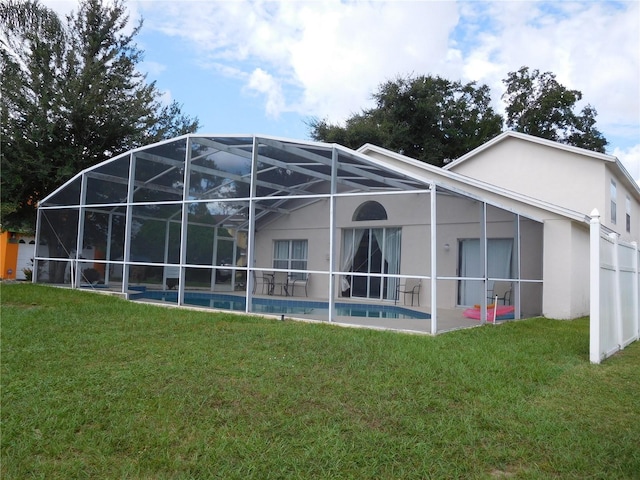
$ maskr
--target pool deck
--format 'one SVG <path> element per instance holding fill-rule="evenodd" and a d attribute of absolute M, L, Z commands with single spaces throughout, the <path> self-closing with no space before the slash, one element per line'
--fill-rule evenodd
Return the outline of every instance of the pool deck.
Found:
<path fill-rule="evenodd" d="M 413 334 L 431 334 L 431 319 L 384 318 L 378 317 L 344 316 L 338 316 L 330 321 L 327 314 L 294 314 L 284 313 L 284 319 L 306 322 L 323 323 L 354 328 L 365 328 L 401 332 Z M 437 334 L 456 330 L 476 327 L 481 325 L 480 321 L 467 318 L 462 315 L 465 308 L 455 308 L 451 309 L 437 309 Z M 244 312 L 222 309 L 215 309 L 191 305 L 185 305 L 179 306 L 174 303 L 150 299 L 140 299 L 139 301 L 167 307 L 182 308 L 211 312 L 216 311 L 228 313 L 245 314 Z M 293 301 L 327 302 L 327 298 L 273 296 L 256 294 L 253 298 L 273 299 Z M 335 303 L 344 303 L 392 306 L 395 304 L 387 301 L 383 302 L 361 298 L 338 298 Z M 398 303 L 397 306 L 409 310 L 431 314 L 430 306 L 414 306 Z M 114 289 L 100 288 L 92 291 L 128 298 L 128 296 Z M 253 312 L 249 315 L 256 315 L 281 320 L 282 314 Z M 245 295 L 239 291 L 234 292 L 216 292 L 239 297 L 244 299 Z M 139 293 L 139 290 L 131 290 L 131 294 Z M 196 290 L 201 293 L 208 290 Z M 90 287 L 82 290 L 91 291 Z"/>
<path fill-rule="evenodd" d="M 327 314 L 300 314 L 284 313 L 284 319 L 307 322 L 332 324 L 338 326 L 357 328 L 365 328 L 394 331 L 417 334 L 431 334 L 431 319 L 386 318 L 382 317 L 338 316 L 330 321 Z M 467 318 L 462 315 L 465 308 L 455 308 L 453 309 L 438 309 L 437 320 L 437 334 L 455 330 L 476 327 L 482 324 L 479 321 Z M 264 299 L 273 299 L 287 301 L 327 302 L 327 298 L 272 296 L 256 294 L 253 298 Z M 390 306 L 394 306 L 390 301 L 381 302 L 369 299 L 357 298 L 338 298 L 335 303 L 346 304 L 360 304 Z M 398 303 L 396 306 L 404 309 L 431 314 L 429 306 L 414 306 Z M 201 310 L 230 312 L 244 314 L 244 312 L 228 310 L 215 310 L 211 308 L 185 305 L 179 308 L 191 308 Z M 283 314 L 251 312 L 251 315 L 257 315 L 281 320 Z M 245 295 L 240 292 L 219 292 L 228 295 L 233 295 L 244 299 Z M 144 300 L 143 301 L 165 305 L 178 306 L 159 301 Z"/>

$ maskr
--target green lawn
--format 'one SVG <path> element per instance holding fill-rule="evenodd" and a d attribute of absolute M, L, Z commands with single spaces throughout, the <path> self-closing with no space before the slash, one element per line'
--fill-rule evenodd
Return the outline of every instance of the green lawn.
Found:
<path fill-rule="evenodd" d="M 640 341 L 598 366 L 588 362 L 588 320 L 564 321 L 538 319 L 487 326 L 431 337 L 223 314 L 187 311 L 127 302 L 107 296 L 26 284 L 2 284 L 1 367 L 1 479 L 144 478 L 300 479 L 317 478 L 389 479 L 414 478 L 640 478 Z"/>

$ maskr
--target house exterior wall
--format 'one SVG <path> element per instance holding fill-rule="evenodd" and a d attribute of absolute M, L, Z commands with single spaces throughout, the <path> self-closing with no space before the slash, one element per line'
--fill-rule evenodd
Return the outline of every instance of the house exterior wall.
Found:
<path fill-rule="evenodd" d="M 23 269 L 30 269 L 33 267 L 32 260 L 35 254 L 35 246 L 34 237 L 14 232 L 6 231 L 0 233 L 0 279 L 7 279 L 25 280 L 27 277 Z"/>
<path fill-rule="evenodd" d="M 588 215 L 595 207 L 602 211 L 606 204 L 605 194 L 602 183 L 605 175 L 604 161 L 567 151 L 516 138 L 507 138 L 469 159 L 451 167 L 451 171 L 470 177 L 556 205 Z"/>
<path fill-rule="evenodd" d="M 336 198 L 336 230 L 335 249 L 336 263 L 333 270 L 339 270 L 344 229 L 361 228 L 387 228 L 398 227 L 402 229 L 400 271 L 402 275 L 431 276 L 430 248 L 431 242 L 430 193 L 375 196 L 369 195 Z M 279 240 L 307 239 L 309 247 L 308 270 L 329 271 L 329 200 L 322 200 L 258 228 L 255 249 L 255 266 L 267 269 L 272 268 L 274 241 Z M 438 195 L 437 202 L 438 221 L 436 243 L 438 277 L 455 277 L 459 275 L 459 250 L 461 240 L 480 238 L 482 234 L 481 226 L 482 202 L 457 196 Z M 530 279 L 542 280 L 543 251 L 542 246 L 543 229 L 540 223 L 525 219 L 521 224 L 521 272 Z M 514 238 L 516 234 L 516 214 L 489 206 L 487 210 L 487 238 Z M 353 221 L 353 214 L 361 204 L 371 200 L 378 202 L 387 210 L 388 219 L 379 221 Z M 438 307 L 443 308 L 458 308 L 458 280 L 439 280 L 438 285 Z M 328 275 L 313 273 L 309 286 L 309 296 L 321 298 L 328 296 L 329 280 Z M 521 301 L 522 311 L 529 316 L 541 313 L 538 298 L 523 295 Z M 430 304 L 430 280 L 424 280 L 420 295 L 420 304 Z M 335 295 L 340 294 L 338 287 Z"/>
<path fill-rule="evenodd" d="M 294 211 L 287 215 L 280 216 L 274 221 L 263 226 L 257 226 L 258 233 L 256 234 L 254 260 L 255 267 L 269 269 L 273 268 L 274 244 L 275 240 L 308 240 L 308 270 L 329 270 L 329 211 L 329 200 L 322 199 L 312 204 Z M 322 275 L 320 279 L 318 274 L 311 274 L 308 289 L 309 296 L 321 298 L 328 295 L 328 275 Z"/>
<path fill-rule="evenodd" d="M 572 246 L 572 275 L 573 279 L 590 279 L 590 244 L 589 227 L 573 223 L 571 224 Z M 579 317 L 589 315 L 590 311 L 590 285 L 589 281 L 571 281 L 571 318 Z"/>
<path fill-rule="evenodd" d="M 605 193 L 605 202 L 601 209 L 599 208 L 601 222 L 606 227 L 620 234 L 622 241 L 640 241 L 640 201 L 637 200 L 637 195 L 624 180 L 619 177 L 613 169 L 607 167 L 604 177 L 602 189 Z M 616 193 L 617 219 L 615 223 L 612 221 L 611 208 L 611 183 L 613 180 L 616 185 Z M 627 199 L 629 199 L 630 215 L 630 228 L 628 232 L 626 226 L 627 203 Z"/>
<path fill-rule="evenodd" d="M 568 319 L 575 318 L 589 314 L 589 234 L 588 229 L 568 220 L 545 221 L 544 250 L 544 257 L 543 314 L 548 317 L 559 319 Z"/>
<path fill-rule="evenodd" d="M 16 275 L 18 251 L 18 240 L 16 234 L 11 232 L 5 231 L 0 233 L 0 278 L 5 279 L 16 279 Z"/>
<path fill-rule="evenodd" d="M 640 192 L 614 158 L 588 152 L 573 151 L 562 146 L 547 145 L 536 140 L 508 136 L 500 141 L 450 166 L 448 170 L 573 211 L 589 216 L 594 208 L 598 210 L 603 226 L 619 234 L 621 239 L 627 241 L 640 241 Z M 585 223 L 549 218 L 545 218 L 544 237 L 544 315 L 555 318 L 574 318 L 589 314 L 589 239 Z M 612 219 L 612 180 L 615 184 L 616 219 Z M 509 176 L 500 172 L 512 172 Z"/>

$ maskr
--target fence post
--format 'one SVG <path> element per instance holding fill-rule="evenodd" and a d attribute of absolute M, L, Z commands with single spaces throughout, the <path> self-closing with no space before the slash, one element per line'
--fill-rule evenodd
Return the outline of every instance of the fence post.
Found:
<path fill-rule="evenodd" d="M 639 268 L 640 256 L 640 252 L 638 247 L 638 243 L 634 241 L 635 242 L 630 242 L 634 249 L 633 259 L 634 263 L 633 271 L 634 269 L 633 292 L 633 300 L 634 304 L 633 313 L 634 317 L 633 322 L 634 330 L 633 330 L 636 341 L 640 339 L 640 284 L 640 272 Z"/>
<path fill-rule="evenodd" d="M 622 298 L 620 279 L 621 275 L 620 262 L 620 250 L 619 237 L 617 233 L 612 232 L 608 234 L 613 246 L 613 253 L 612 257 L 614 274 L 613 289 L 614 291 L 613 298 L 615 326 L 618 348 L 620 350 L 624 349 L 625 341 L 624 343 L 623 324 L 622 313 L 621 296 Z"/>
<path fill-rule="evenodd" d="M 590 316 L 590 359 L 591 363 L 599 364 L 601 360 L 600 315 L 600 216 L 598 210 L 594 209 L 591 213 L 590 228 Z"/>

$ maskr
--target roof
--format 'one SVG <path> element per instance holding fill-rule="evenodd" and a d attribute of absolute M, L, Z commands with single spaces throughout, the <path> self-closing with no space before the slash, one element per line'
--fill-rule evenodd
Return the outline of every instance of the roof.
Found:
<path fill-rule="evenodd" d="M 640 187 L 616 156 L 593 151 L 522 133 L 509 130 L 510 131 L 506 131 L 461 157 L 443 167 L 444 170 L 453 170 L 462 163 L 470 161 L 476 157 L 482 152 L 489 149 L 498 144 L 513 138 L 541 145 L 547 147 L 572 153 L 595 159 L 606 163 L 616 174 L 620 178 L 626 183 L 628 188 L 640 198 Z"/>
<path fill-rule="evenodd" d="M 286 214 L 329 194 L 378 193 L 394 193 L 429 190 L 433 187 L 474 198 L 529 217 L 516 202 L 580 222 L 588 221 L 583 214 L 508 190 L 371 145 L 366 145 L 355 151 L 339 145 L 255 135 L 221 135 L 189 134 L 135 149 L 82 171 L 40 202 L 40 207 L 51 208 L 82 203 L 108 213 L 119 212 L 124 204 L 135 203 L 140 214 L 150 218 L 178 218 L 182 211 L 176 204 L 185 198 L 206 207 L 209 221 L 236 226 L 249 221 L 248 198 L 262 199 L 256 204 L 256 219 L 268 220 L 271 215 Z M 190 163 L 186 179 L 184 165 L 188 158 Z"/>
<path fill-rule="evenodd" d="M 221 225 L 238 227 L 249 222 L 249 199 L 257 199 L 255 219 L 266 221 L 276 215 L 285 214 L 331 194 L 376 193 L 391 193 L 429 190 L 429 184 L 397 170 L 392 169 L 376 160 L 339 145 L 307 141 L 291 140 L 268 136 L 188 134 L 135 149 L 83 170 L 40 202 L 39 207 L 45 209 L 85 205 L 93 211 L 116 215 L 122 213 L 124 205 L 135 204 L 137 215 L 152 219 L 178 219 L 182 213 L 181 201 L 187 200 L 193 204 L 190 214 Z"/>
<path fill-rule="evenodd" d="M 582 213 L 507 189 L 438 167 L 371 144 L 366 144 L 359 148 L 358 152 L 365 155 L 380 154 L 406 163 L 423 171 L 426 176 L 424 181 L 431 175 L 436 175 L 442 179 L 434 183 L 448 189 L 458 190 L 467 186 L 485 191 L 489 194 L 494 194 L 504 198 L 508 201 L 512 200 L 540 209 L 583 223 L 591 220 Z M 502 203 L 499 207 L 515 210 Z M 431 181 L 435 180 L 431 177 Z"/>

